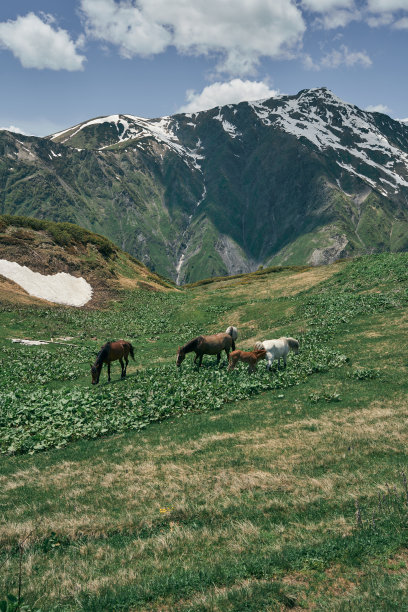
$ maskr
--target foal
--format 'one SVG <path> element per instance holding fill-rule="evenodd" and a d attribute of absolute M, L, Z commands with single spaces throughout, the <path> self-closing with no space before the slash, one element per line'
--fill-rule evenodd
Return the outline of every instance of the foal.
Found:
<path fill-rule="evenodd" d="M 237 350 L 232 352 L 229 357 L 229 362 L 228 371 L 232 371 L 235 367 L 238 362 L 241 361 L 248 364 L 248 372 L 251 373 L 255 371 L 257 364 L 258 360 L 265 358 L 266 354 L 266 349 L 261 349 L 259 350 L 249 351 L 245 351 Z"/>

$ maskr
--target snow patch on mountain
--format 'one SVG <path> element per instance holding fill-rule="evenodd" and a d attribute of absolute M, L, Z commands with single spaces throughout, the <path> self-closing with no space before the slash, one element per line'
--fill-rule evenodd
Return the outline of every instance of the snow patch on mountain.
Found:
<path fill-rule="evenodd" d="M 228 121 L 224 119 L 222 114 L 221 113 L 221 107 L 219 107 L 219 114 L 216 116 L 212 118 L 215 120 L 217 120 L 221 123 L 224 130 L 226 132 L 233 138 L 235 138 L 242 135 L 237 129 L 237 127 Z"/>
<path fill-rule="evenodd" d="M 55 303 L 79 307 L 85 305 L 92 297 L 93 290 L 90 284 L 82 277 L 78 278 L 66 273 L 62 272 L 52 275 L 43 275 L 17 263 L 2 259 L 0 259 L 0 274 L 21 286 L 29 295 L 50 301 Z"/>
<path fill-rule="evenodd" d="M 372 115 L 344 102 L 330 91 L 323 89 L 304 90 L 295 98 L 282 97 L 268 101 L 248 102 L 259 120 L 266 126 L 276 126 L 298 138 L 305 138 L 320 150 L 332 149 L 340 152 L 344 152 L 356 159 L 354 165 L 336 162 L 345 169 L 358 176 L 371 185 L 384 192 L 384 188 L 369 177 L 362 173 L 363 169 L 360 161 L 376 169 L 379 173 L 384 174 L 393 191 L 400 186 L 408 187 L 408 155 L 405 151 L 394 146 L 379 130 Z M 402 176 L 397 165 L 404 169 Z M 378 160 L 382 156 L 384 160 Z"/>
<path fill-rule="evenodd" d="M 69 141 L 82 130 L 94 125 L 105 124 L 115 125 L 117 132 L 116 142 L 99 147 L 100 151 L 110 148 L 115 145 L 130 141 L 136 141 L 148 138 L 154 138 L 155 141 L 164 145 L 182 157 L 185 162 L 191 165 L 196 169 L 200 170 L 197 160 L 205 158 L 197 152 L 197 148 L 191 149 L 182 145 L 171 127 L 174 122 L 172 117 L 167 116 L 156 119 L 146 119 L 141 117 L 130 115 L 109 115 L 111 116 L 101 117 L 82 123 L 63 131 L 52 135 L 51 140 L 57 140 L 63 144 L 69 144 Z M 61 135 L 65 137 L 61 141 Z"/>

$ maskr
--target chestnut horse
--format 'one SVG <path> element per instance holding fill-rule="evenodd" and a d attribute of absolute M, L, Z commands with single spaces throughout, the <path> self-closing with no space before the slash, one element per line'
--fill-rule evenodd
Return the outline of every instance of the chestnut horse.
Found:
<path fill-rule="evenodd" d="M 219 363 L 221 358 L 221 352 L 225 350 L 228 359 L 231 348 L 235 350 L 235 342 L 229 333 L 220 333 L 218 334 L 203 336 L 198 336 L 178 349 L 177 355 L 176 364 L 179 367 L 185 358 L 186 354 L 191 352 L 195 352 L 194 365 L 199 358 L 198 366 L 201 367 L 202 359 L 204 354 L 211 355 L 217 355 L 217 363 Z"/>
<path fill-rule="evenodd" d="M 102 368 L 104 363 L 107 363 L 108 371 L 108 383 L 111 379 L 110 374 L 110 364 L 112 361 L 119 360 L 122 368 L 121 378 L 125 377 L 128 364 L 128 355 L 130 354 L 134 361 L 134 350 L 131 343 L 123 340 L 118 340 L 120 341 L 108 342 L 104 345 L 103 345 L 96 358 L 95 363 L 91 366 L 92 380 L 92 384 L 98 384 Z M 123 359 L 126 361 L 124 366 Z"/>
<path fill-rule="evenodd" d="M 248 363 L 248 372 L 251 373 L 255 371 L 258 361 L 266 357 L 266 349 L 261 349 L 259 350 L 249 351 L 245 351 L 237 350 L 232 352 L 229 357 L 229 362 L 228 371 L 232 371 L 236 365 L 239 361 L 243 361 L 244 363 Z"/>

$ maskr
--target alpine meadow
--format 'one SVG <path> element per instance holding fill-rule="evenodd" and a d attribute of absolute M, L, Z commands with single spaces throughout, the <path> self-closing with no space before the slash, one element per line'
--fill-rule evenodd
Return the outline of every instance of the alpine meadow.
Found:
<path fill-rule="evenodd" d="M 367 255 L 322 266 L 267 267 L 252 273 L 204 280 L 181 288 L 160 278 L 107 240 L 73 226 L 17 217 L 2 217 L 1 225 L 7 256 L 35 248 L 41 259 L 38 266 L 75 271 L 80 268 L 95 288 L 91 304 L 81 308 L 58 305 L 35 298 L 5 278 L 1 286 L 1 392 L 0 401 L 2 520 L 0 529 L 2 610 L 253 610 L 406 610 L 407 596 L 407 535 L 408 497 L 406 452 L 407 416 L 406 337 L 408 322 L 408 257 L 406 253 Z M 236 346 L 251 351 L 257 340 L 291 335 L 300 341 L 299 353 L 289 353 L 285 369 L 261 360 L 252 375 L 242 363 L 229 373 L 225 357 L 205 356 L 199 369 L 189 354 L 179 369 L 175 362 L 177 348 L 199 334 L 222 332 L 232 323 L 240 330 Z M 110 384 L 103 367 L 99 384 L 92 387 L 90 366 L 104 341 L 123 338 L 133 343 L 136 362 L 130 361 L 126 378 L 121 379 L 118 361 L 113 363 Z M 11 338 L 48 341 L 44 344 L 11 343 Z"/>

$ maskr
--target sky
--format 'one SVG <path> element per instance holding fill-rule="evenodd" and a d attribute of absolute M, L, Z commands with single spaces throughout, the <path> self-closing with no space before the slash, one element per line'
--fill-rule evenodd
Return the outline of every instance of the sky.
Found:
<path fill-rule="evenodd" d="M 279 94 L 295 94 L 301 89 L 326 86 L 341 98 L 366 110 L 382 112 L 401 120 L 408 118 L 408 0 L 3 0 L 0 4 L 0 128 L 37 136 L 48 135 L 95 117 L 120 113 L 152 118 L 183 112 L 193 112 L 224 104 L 270 97 Z"/>

